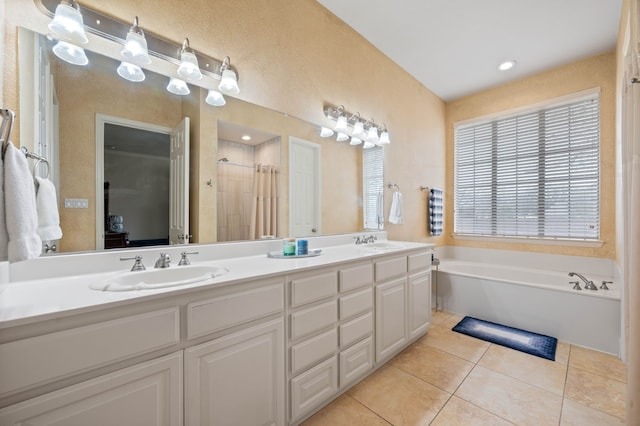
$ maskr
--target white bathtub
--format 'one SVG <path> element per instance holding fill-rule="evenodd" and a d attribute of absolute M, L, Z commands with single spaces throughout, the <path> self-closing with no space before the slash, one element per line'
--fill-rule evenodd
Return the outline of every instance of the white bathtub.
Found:
<path fill-rule="evenodd" d="M 562 341 L 617 355 L 620 351 L 621 316 L 620 311 L 620 286 L 614 282 L 608 291 L 573 290 L 568 281 L 582 281 L 575 277 L 568 277 L 569 268 L 563 272 L 536 268 L 502 265 L 483 262 L 442 259 L 436 280 L 438 308 L 448 311 L 471 316 L 555 337 Z M 613 281 L 612 275 L 601 274 L 584 274 L 599 287 L 602 280 Z"/>

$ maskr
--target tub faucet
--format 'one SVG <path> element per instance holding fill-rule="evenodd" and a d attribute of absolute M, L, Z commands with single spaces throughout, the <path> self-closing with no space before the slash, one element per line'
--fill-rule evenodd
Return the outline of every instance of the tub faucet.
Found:
<path fill-rule="evenodd" d="M 166 268 L 170 267 L 170 263 L 171 259 L 169 254 L 165 253 L 160 253 L 160 256 L 155 263 L 155 268 Z"/>
<path fill-rule="evenodd" d="M 585 289 L 590 290 L 596 290 L 597 292 L 597 288 L 594 284 L 593 281 L 587 280 L 584 276 L 579 273 L 573 272 L 569 272 L 568 274 L 570 277 L 577 276 L 581 279 L 582 279 L 585 284 Z"/>

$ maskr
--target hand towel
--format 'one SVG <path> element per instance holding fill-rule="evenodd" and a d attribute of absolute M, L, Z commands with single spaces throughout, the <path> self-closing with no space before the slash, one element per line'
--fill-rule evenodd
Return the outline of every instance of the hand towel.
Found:
<path fill-rule="evenodd" d="M 8 249 L 8 256 L 9 262 L 17 262 L 38 257 L 41 253 L 42 245 L 41 238 L 36 234 L 38 223 L 34 182 L 28 168 L 27 160 L 23 153 L 8 142 L 4 160 L 4 184 L 6 228 L 9 236 Z"/>
<path fill-rule="evenodd" d="M 6 227 L 5 207 L 4 184 L 4 162 L 0 160 L 0 261 L 7 260 L 8 256 L 8 250 L 9 238 Z"/>
<path fill-rule="evenodd" d="M 389 222 L 393 224 L 403 224 L 403 208 L 402 193 L 396 190 L 393 194 L 392 203 L 389 215 Z"/>
<path fill-rule="evenodd" d="M 36 202 L 38 221 L 37 233 L 42 241 L 59 240 L 62 236 L 62 231 L 59 225 L 59 215 L 56 191 L 54 184 L 49 179 L 36 177 L 38 187 L 36 197 Z"/>

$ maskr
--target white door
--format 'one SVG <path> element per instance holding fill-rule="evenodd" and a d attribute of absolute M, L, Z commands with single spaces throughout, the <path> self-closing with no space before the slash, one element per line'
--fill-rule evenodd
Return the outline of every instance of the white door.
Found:
<path fill-rule="evenodd" d="M 320 145 L 310 142 L 290 137 L 289 150 L 290 216 L 289 236 L 295 237 L 319 235 L 321 231 L 320 171 Z"/>
<path fill-rule="evenodd" d="M 397 352 L 404 344 L 406 340 L 405 326 L 406 322 L 406 277 L 383 284 L 377 285 L 375 289 L 376 319 L 376 362 L 386 359 Z"/>
<path fill-rule="evenodd" d="M 188 244 L 190 236 L 189 233 L 189 127 L 189 118 L 185 117 L 173 130 L 170 135 L 171 150 L 170 151 L 170 212 L 169 216 L 170 222 L 170 244 Z"/>
<path fill-rule="evenodd" d="M 431 316 L 431 271 L 423 273 L 409 276 L 408 283 L 408 314 L 409 340 L 427 331 L 430 324 Z"/>
<path fill-rule="evenodd" d="M 284 359 L 284 327 L 282 318 L 233 333 L 185 350 L 185 422 L 186 426 L 213 425 L 281 425 L 285 424 Z"/>

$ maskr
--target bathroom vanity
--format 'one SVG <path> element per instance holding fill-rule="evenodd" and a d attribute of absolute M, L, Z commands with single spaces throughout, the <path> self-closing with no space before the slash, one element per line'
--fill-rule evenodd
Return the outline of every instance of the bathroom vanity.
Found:
<path fill-rule="evenodd" d="M 430 276 L 432 244 L 391 242 L 373 246 L 346 244 L 352 237 L 320 237 L 313 247 L 322 246 L 322 256 L 300 259 L 270 259 L 265 254 L 278 246 L 279 241 L 200 246 L 200 256 L 194 263 L 229 269 L 227 274 L 200 283 L 163 289 L 114 292 L 92 290 L 88 285 L 114 272 L 109 265 L 117 265 L 120 271 L 130 264 L 119 263 L 115 253 L 95 253 L 105 271 L 68 277 L 59 272 L 56 277 L 12 282 L 0 296 L 0 425 L 12 425 L 27 421 L 39 424 L 106 425 L 297 424 L 368 375 L 429 329 L 431 314 L 431 287 Z M 156 256 L 158 249 L 140 252 L 146 257 Z M 249 251 L 241 245 L 254 244 Z"/>

